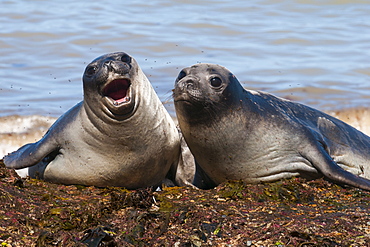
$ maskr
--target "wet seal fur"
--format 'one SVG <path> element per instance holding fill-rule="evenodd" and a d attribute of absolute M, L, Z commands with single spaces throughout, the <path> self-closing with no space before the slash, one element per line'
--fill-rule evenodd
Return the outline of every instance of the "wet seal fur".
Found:
<path fill-rule="evenodd" d="M 94 60 L 87 66 L 83 76 L 84 100 L 76 105 L 63 115 L 55 122 L 42 139 L 35 143 L 25 145 L 18 150 L 4 157 L 4 162 L 7 167 L 16 169 L 29 167 L 29 175 L 55 183 L 92 185 L 99 186 L 120 186 L 132 189 L 160 185 L 162 180 L 167 176 L 173 181 L 180 155 L 180 140 L 177 128 L 156 94 L 153 88 L 134 58 L 123 52 L 119 52 L 104 55 Z"/>
<path fill-rule="evenodd" d="M 195 185 L 201 188 L 211 188 L 227 180 L 241 179 L 249 183 L 266 182 L 297 176 L 313 179 L 323 176 L 336 183 L 349 185 L 363 189 L 370 190 L 370 159 L 370 137 L 341 121 L 322 112 L 301 104 L 276 97 L 271 94 L 244 89 L 234 75 L 224 67 L 212 64 L 196 64 L 181 71 L 176 81 L 173 95 L 176 112 L 180 128 L 187 143 L 197 162 L 197 173 L 194 181 Z"/>

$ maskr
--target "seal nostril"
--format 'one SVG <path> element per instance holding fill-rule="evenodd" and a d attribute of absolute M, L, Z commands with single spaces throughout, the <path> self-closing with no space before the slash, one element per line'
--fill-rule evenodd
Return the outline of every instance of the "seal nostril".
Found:
<path fill-rule="evenodd" d="M 104 62 L 104 65 L 110 70 L 112 70 L 113 66 L 112 65 L 112 61 L 110 60 L 108 60 Z"/>
<path fill-rule="evenodd" d="M 194 84 L 194 80 L 190 79 L 189 79 L 184 82 L 187 84 Z"/>
<path fill-rule="evenodd" d="M 191 83 L 187 83 L 186 86 L 187 91 L 188 90 L 192 90 L 194 86 L 192 82 Z"/>

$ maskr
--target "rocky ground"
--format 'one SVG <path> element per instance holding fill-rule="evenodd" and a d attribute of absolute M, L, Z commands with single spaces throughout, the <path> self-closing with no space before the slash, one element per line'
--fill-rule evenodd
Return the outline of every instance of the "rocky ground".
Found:
<path fill-rule="evenodd" d="M 247 185 L 240 181 L 234 181 L 223 184 L 212 190 L 201 190 L 179 187 L 166 188 L 158 193 L 148 189 L 130 191 L 120 188 L 105 188 L 58 185 L 32 179 L 21 179 L 11 170 L 6 169 L 0 161 L 0 246 L 163 246 L 348 246 L 370 246 L 370 193 L 359 189 L 339 186 L 323 180 L 309 181 L 296 178 L 268 184 Z"/>

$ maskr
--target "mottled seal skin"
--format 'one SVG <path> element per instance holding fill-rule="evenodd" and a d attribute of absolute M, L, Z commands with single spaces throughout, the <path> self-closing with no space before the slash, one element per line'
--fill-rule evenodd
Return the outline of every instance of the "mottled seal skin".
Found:
<path fill-rule="evenodd" d="M 35 143 L 26 145 L 16 151 L 4 157 L 4 162 L 7 167 L 16 169 L 28 167 L 31 177 L 38 177 L 50 182 L 66 184 L 77 184 L 101 186 L 120 186 L 132 189 L 159 185 L 166 176 L 171 176 L 171 180 L 175 179 L 176 168 L 180 158 L 180 140 L 177 128 L 134 58 L 123 52 L 118 52 L 104 55 L 94 60 L 87 66 L 83 76 L 84 100 L 72 108 L 58 119 L 41 140 Z"/>
<path fill-rule="evenodd" d="M 241 179 L 250 183 L 265 182 L 298 176 L 312 179 L 323 177 L 340 184 L 345 184 L 364 189 L 370 190 L 370 168 L 370 137 L 339 120 L 324 113 L 304 105 L 279 98 L 270 94 L 244 89 L 234 75 L 224 67 L 212 64 L 196 64 L 181 71 L 176 81 L 173 93 L 176 111 L 180 127 L 186 141 L 197 162 L 197 172 L 194 184 L 202 188 L 209 188 L 227 180 Z"/>

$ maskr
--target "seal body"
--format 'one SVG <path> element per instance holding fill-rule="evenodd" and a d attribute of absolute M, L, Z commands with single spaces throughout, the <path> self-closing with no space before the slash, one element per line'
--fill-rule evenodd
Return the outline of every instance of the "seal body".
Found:
<path fill-rule="evenodd" d="M 311 179 L 325 177 L 335 182 L 370 190 L 370 153 L 370 137 L 339 120 L 324 113 L 304 105 L 279 98 L 266 93 L 244 89 L 233 74 L 225 68 L 215 64 L 198 64 L 181 71 L 176 81 L 173 95 L 180 128 L 188 145 L 196 160 L 198 167 L 195 181 L 195 185 L 202 188 L 209 188 L 227 180 L 241 179 L 250 183 L 264 182 L 299 176 Z"/>
<path fill-rule="evenodd" d="M 31 177 L 38 177 L 47 181 L 65 184 L 77 184 L 101 186 L 120 186 L 132 189 L 159 185 L 171 170 L 176 169 L 180 156 L 180 141 L 178 131 L 173 121 L 163 106 L 150 83 L 135 60 L 123 51 L 104 55 L 94 60 L 87 66 L 83 76 L 84 100 L 75 106 L 63 115 L 55 122 L 42 139 L 35 143 L 25 145 L 18 150 L 4 157 L 4 162 L 7 167 L 18 169 L 29 166 L 29 173 Z"/>

